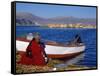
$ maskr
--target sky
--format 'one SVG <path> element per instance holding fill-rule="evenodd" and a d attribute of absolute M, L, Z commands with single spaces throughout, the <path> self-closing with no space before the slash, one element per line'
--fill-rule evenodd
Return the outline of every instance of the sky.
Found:
<path fill-rule="evenodd" d="M 28 12 L 40 17 L 46 18 L 50 18 L 62 16 L 66 17 L 69 16 L 67 17 L 71 16 L 79 18 L 96 18 L 96 8 L 94 7 L 87 7 L 73 6 L 67 6 L 69 5 L 64 6 L 58 5 L 54 5 L 40 4 L 26 3 L 16 3 L 16 12 Z"/>

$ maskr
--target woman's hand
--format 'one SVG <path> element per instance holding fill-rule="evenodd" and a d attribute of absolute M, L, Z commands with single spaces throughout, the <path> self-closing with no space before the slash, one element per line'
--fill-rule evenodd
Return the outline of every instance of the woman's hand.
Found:
<path fill-rule="evenodd" d="M 49 59 L 46 55 L 45 59 L 46 65 L 49 61 Z"/>
<path fill-rule="evenodd" d="M 26 56 L 32 58 L 32 51 L 28 50 L 27 52 L 26 50 Z"/>

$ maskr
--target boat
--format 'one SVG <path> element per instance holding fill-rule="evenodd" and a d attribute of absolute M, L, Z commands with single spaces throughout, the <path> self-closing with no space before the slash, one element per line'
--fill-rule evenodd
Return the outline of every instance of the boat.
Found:
<path fill-rule="evenodd" d="M 54 41 L 46 41 L 45 45 L 46 47 L 45 46 L 45 51 L 48 57 L 51 58 L 60 59 L 64 58 L 68 58 L 68 59 L 76 56 L 84 52 L 85 51 L 85 47 L 84 43 L 82 43 L 71 45 L 73 44 L 69 45 L 71 44 L 66 44 L 58 43 Z M 26 38 L 16 38 L 16 50 L 18 51 L 25 52 L 27 47 L 29 44 L 31 40 L 27 40 Z"/>

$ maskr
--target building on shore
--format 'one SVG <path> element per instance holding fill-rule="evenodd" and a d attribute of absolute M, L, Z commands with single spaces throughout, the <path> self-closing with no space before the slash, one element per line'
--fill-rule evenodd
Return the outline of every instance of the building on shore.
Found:
<path fill-rule="evenodd" d="M 86 24 L 79 23 L 71 24 L 73 23 L 65 24 L 57 24 L 51 23 L 53 24 L 48 24 L 46 25 L 50 28 L 96 28 L 96 25 Z"/>

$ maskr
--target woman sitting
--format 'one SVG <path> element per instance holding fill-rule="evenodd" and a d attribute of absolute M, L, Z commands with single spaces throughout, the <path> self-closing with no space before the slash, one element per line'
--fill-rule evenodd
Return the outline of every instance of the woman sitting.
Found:
<path fill-rule="evenodd" d="M 31 65 L 46 65 L 47 61 L 48 63 L 48 59 L 44 49 L 45 47 L 44 43 L 40 42 L 40 37 L 39 33 L 35 33 L 33 38 L 29 44 L 27 48 L 25 53 L 21 55 L 21 59 L 18 63 L 22 64 Z M 47 60 L 45 60 L 46 58 Z"/>

